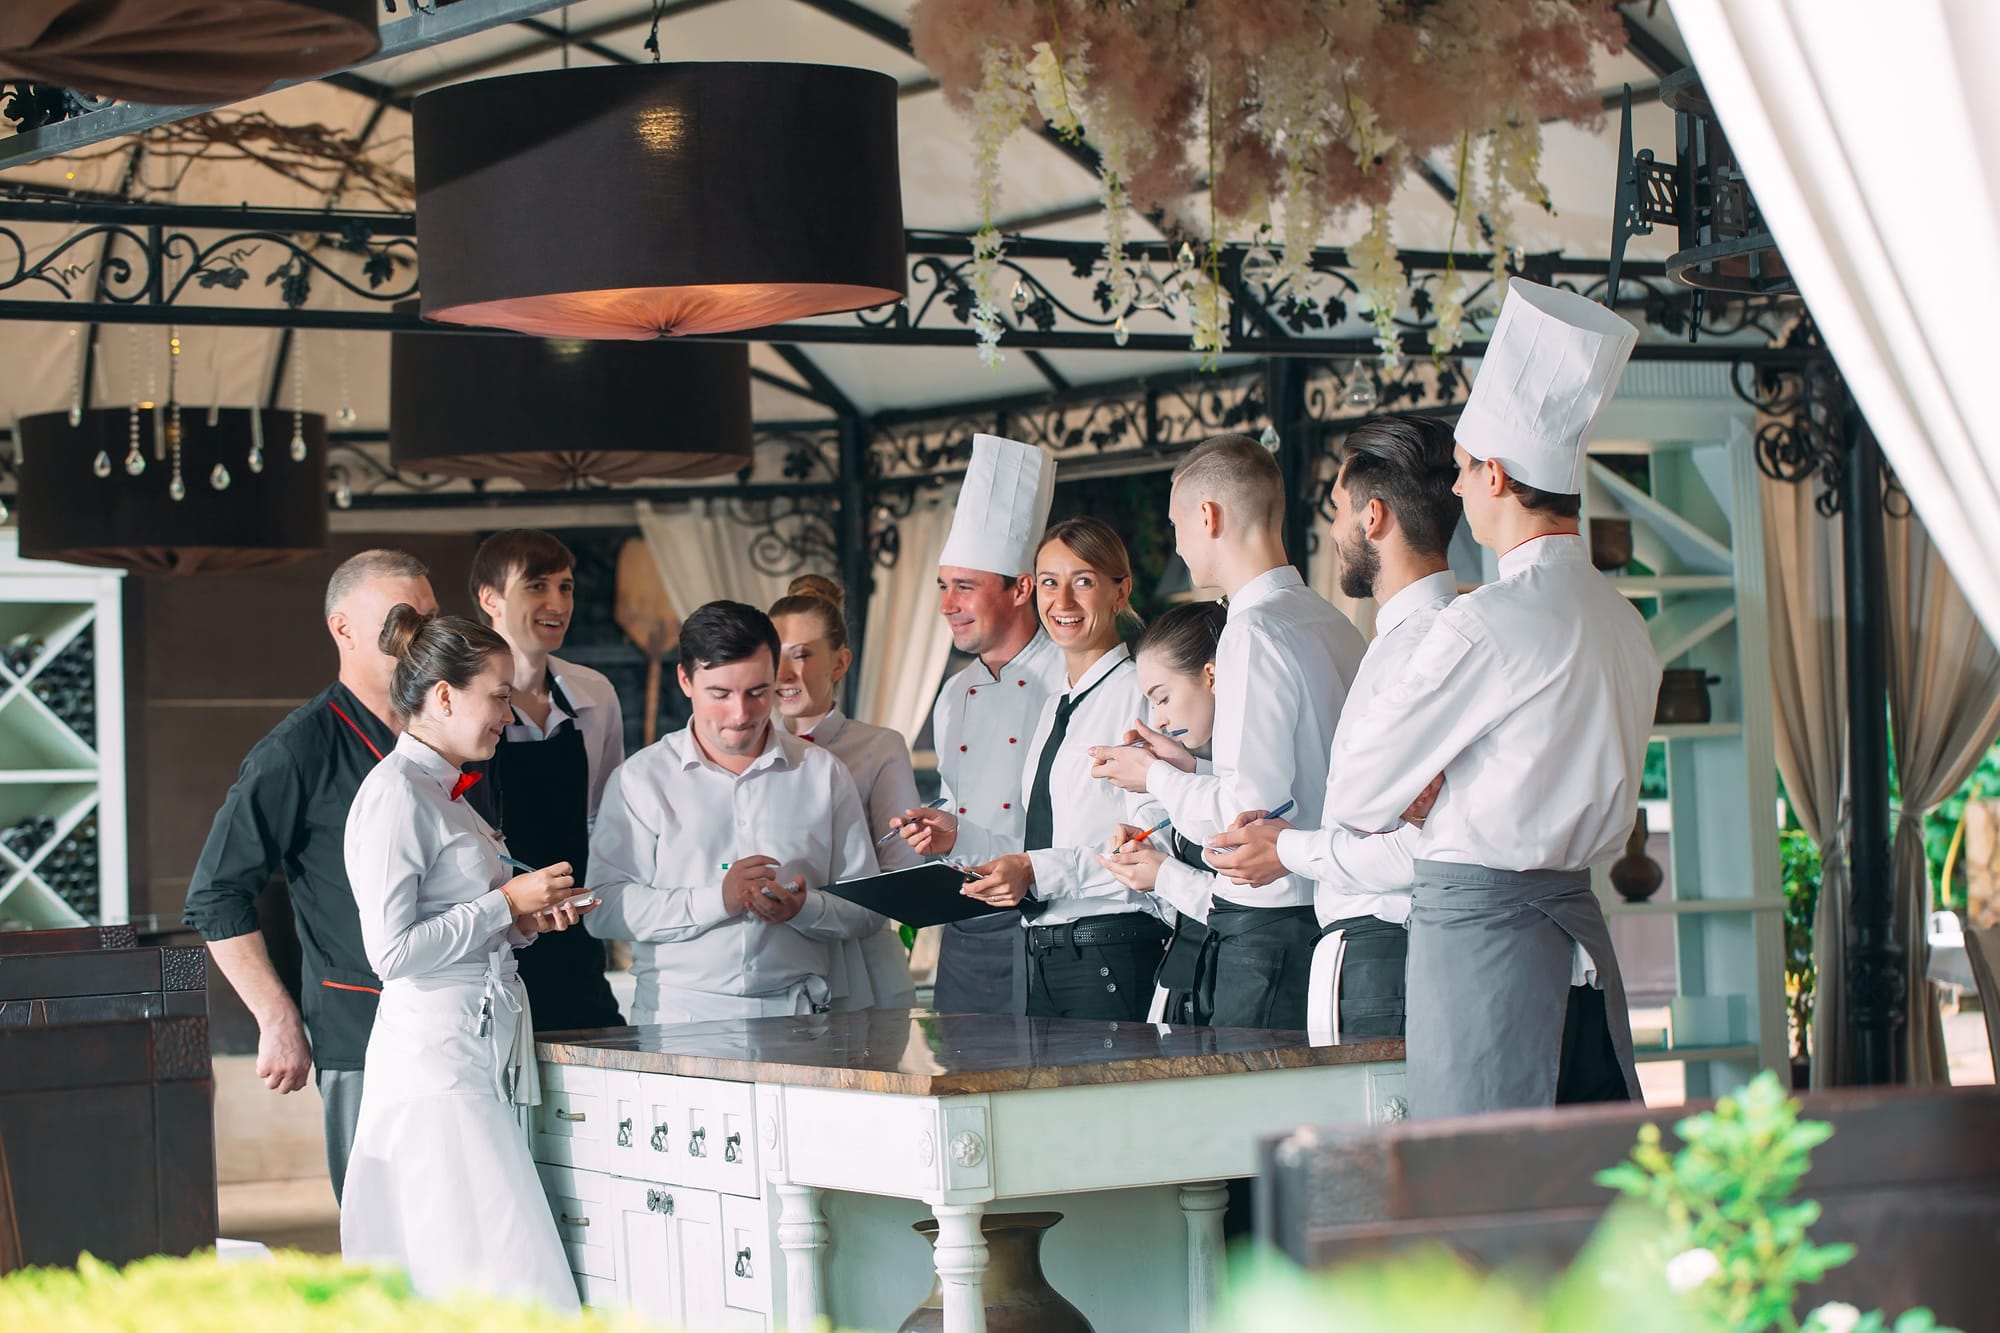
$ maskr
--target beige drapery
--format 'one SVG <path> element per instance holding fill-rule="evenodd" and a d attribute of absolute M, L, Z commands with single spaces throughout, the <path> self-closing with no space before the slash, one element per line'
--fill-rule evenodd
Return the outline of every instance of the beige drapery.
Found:
<path fill-rule="evenodd" d="M 1797 823 L 1820 849 L 1822 876 L 1814 927 L 1814 952 L 1818 978 L 1812 1033 L 1811 1085 L 1816 1089 L 1839 1084 L 1851 1064 L 1845 1001 L 1849 885 L 1845 849 L 1847 731 L 1846 726 L 1845 635 L 1840 520 L 1823 517 L 1814 507 L 1815 486 L 1764 480 L 1760 487 L 1766 532 L 1765 551 L 1771 618 L 1769 646 L 1772 669 L 1776 760 Z"/>
<path fill-rule="evenodd" d="M 1923 836 L 1923 817 L 1962 785 L 2000 731 L 2000 656 L 1923 526 L 1915 517 L 1891 517 L 1885 523 L 1885 567 L 1887 588 L 1889 709 L 1902 806 L 1895 833 L 1894 866 L 1897 935 L 1901 943 L 1908 1010 L 1902 1045 L 1902 1080 L 1913 1083 L 1949 1082 L 1935 992 L 1926 979 L 1929 915 L 1934 905 Z"/>
<path fill-rule="evenodd" d="M 635 505 L 638 526 L 657 567 L 662 584 L 678 613 L 684 618 L 706 602 L 722 599 L 739 601 L 764 609 L 784 594 L 793 575 L 773 575 L 758 569 L 750 556 L 756 530 L 728 517 L 722 507 L 727 501 L 696 500 L 684 507 L 657 507 L 645 500 Z M 807 561 L 806 568 L 823 573 L 829 572 L 824 562 Z M 781 525 L 802 520 L 779 520 Z"/>
<path fill-rule="evenodd" d="M 934 703 L 951 645 L 948 627 L 939 612 L 935 590 L 938 560 L 951 526 L 957 491 L 921 498 L 912 514 L 898 521 L 900 548 L 895 566 L 875 570 L 875 586 L 868 603 L 856 709 L 859 719 L 900 732 L 908 742 L 919 735 Z"/>

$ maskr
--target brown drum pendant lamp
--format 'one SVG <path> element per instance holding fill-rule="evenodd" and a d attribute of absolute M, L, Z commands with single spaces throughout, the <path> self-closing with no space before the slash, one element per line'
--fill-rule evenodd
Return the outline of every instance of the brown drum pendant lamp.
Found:
<path fill-rule="evenodd" d="M 534 489 L 570 488 L 588 479 L 605 482 L 718 476 L 751 464 L 753 439 L 748 345 L 739 343 L 685 342 L 671 345 L 563 340 L 428 331 L 393 334 L 391 349 L 390 457 L 394 466 L 403 471 L 466 477 L 511 478 Z"/>
<path fill-rule="evenodd" d="M 179 460 L 156 457 L 156 438 L 171 438 L 148 411 L 137 414 L 141 429 L 135 432 L 130 408 L 90 409 L 75 417 L 62 411 L 25 417 L 19 423 L 22 450 L 17 505 L 22 556 L 165 575 L 221 573 L 286 565 L 312 557 L 326 546 L 328 527 L 326 422 L 318 413 L 195 406 L 181 408 Z"/>
<path fill-rule="evenodd" d="M 380 48 L 377 0 L 79 0 L 5 0 L 0 5 L 0 76 L 28 79 L 133 102 L 171 105 L 246 98 L 266 91 L 278 82 L 312 79 L 370 57 Z"/>
<path fill-rule="evenodd" d="M 439 322 L 507 329 L 552 338 L 637 340 L 738 330 L 895 302 L 906 292 L 894 80 L 878 71 L 783 63 L 671 63 L 547 71 L 468 82 L 424 94 L 414 103 L 413 126 L 423 316 Z"/>

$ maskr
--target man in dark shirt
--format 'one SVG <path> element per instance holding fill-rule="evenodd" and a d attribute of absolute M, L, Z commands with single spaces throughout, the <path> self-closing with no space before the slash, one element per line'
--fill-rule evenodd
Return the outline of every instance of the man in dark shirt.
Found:
<path fill-rule="evenodd" d="M 357 910 L 345 870 L 343 843 L 349 808 L 362 779 L 395 744 L 396 729 L 388 697 L 394 659 L 381 653 L 376 644 L 387 612 L 401 602 L 429 613 L 437 608 L 425 565 L 403 552 L 371 549 L 343 562 L 328 583 L 325 620 L 340 655 L 337 681 L 287 717 L 250 751 L 211 828 L 190 885 L 184 919 L 207 940 L 215 961 L 260 1025 L 257 1073 L 273 1091 L 297 1092 L 317 1062 L 330 1175 L 339 1196 L 360 1107 L 363 1062 L 380 988 L 363 950 Z M 279 868 L 287 880 L 303 956 L 303 994 L 296 1006 L 271 964 L 254 903 Z"/>

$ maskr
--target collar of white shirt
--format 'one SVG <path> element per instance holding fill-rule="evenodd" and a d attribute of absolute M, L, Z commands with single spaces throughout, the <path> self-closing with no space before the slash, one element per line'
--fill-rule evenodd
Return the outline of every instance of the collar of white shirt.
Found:
<path fill-rule="evenodd" d="M 707 766 L 734 778 L 741 778 L 772 767 L 796 767 L 808 743 L 792 736 L 774 722 L 767 723 L 766 744 L 743 774 L 732 774 L 708 758 L 694 735 L 692 724 L 664 738 L 664 745 L 683 771 Z"/>
<path fill-rule="evenodd" d="M 461 770 L 433 748 L 405 731 L 397 739 L 395 751 L 438 782 L 448 793 L 461 776 Z"/>
<path fill-rule="evenodd" d="M 1083 678 L 1070 686 L 1064 697 L 1075 696 L 1088 689 L 1124 661 L 1130 657 L 1130 649 L 1121 642 L 1098 659 L 1087 669 Z"/>
<path fill-rule="evenodd" d="M 837 706 L 829 711 L 809 732 L 795 733 L 800 739 L 820 744 L 830 743 L 846 724 L 847 720 Z"/>
<path fill-rule="evenodd" d="M 1379 607 L 1375 623 L 1375 632 L 1378 637 L 1389 633 L 1417 610 L 1439 597 L 1455 595 L 1457 587 L 1457 576 L 1452 570 L 1446 569 L 1421 578 L 1403 588 Z"/>
<path fill-rule="evenodd" d="M 1296 568 L 1290 565 L 1283 565 L 1263 573 L 1242 586 L 1234 596 L 1228 599 L 1228 607 L 1232 613 L 1255 605 L 1274 596 L 1281 591 L 1303 585 L 1303 581 Z"/>
<path fill-rule="evenodd" d="M 981 687 L 1004 678 L 1011 673 L 1021 673 L 1023 667 L 1042 651 L 1054 651 L 1053 641 L 1047 636 L 1046 631 L 1038 627 L 1034 635 L 1020 651 L 1002 667 L 997 675 L 988 669 L 983 658 L 975 656 L 968 669 L 983 677 L 974 681 L 974 688 Z"/>
<path fill-rule="evenodd" d="M 1499 577 L 1503 579 L 1511 577 L 1537 564 L 1574 563 L 1587 561 L 1587 552 L 1580 533 L 1552 533 L 1529 539 L 1517 545 L 1499 557 L 1498 566 Z"/>

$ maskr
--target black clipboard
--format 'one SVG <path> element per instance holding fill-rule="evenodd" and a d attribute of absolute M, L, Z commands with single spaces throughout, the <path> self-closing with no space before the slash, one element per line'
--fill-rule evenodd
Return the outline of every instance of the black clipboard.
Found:
<path fill-rule="evenodd" d="M 969 881 L 964 872 L 945 862 L 930 862 L 923 865 L 830 885 L 824 890 L 901 923 L 920 928 L 997 914 L 1018 912 L 1018 907 L 1001 907 L 966 896 L 960 891 Z"/>

